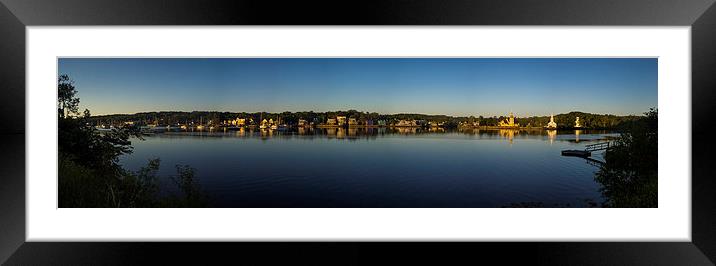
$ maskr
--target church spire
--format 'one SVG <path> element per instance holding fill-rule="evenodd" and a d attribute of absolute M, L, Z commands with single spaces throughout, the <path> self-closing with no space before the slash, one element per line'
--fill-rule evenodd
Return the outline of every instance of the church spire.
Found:
<path fill-rule="evenodd" d="M 556 122 L 554 122 L 554 117 L 552 113 L 550 116 L 550 121 L 547 126 L 547 128 L 555 129 L 557 126 Z"/>

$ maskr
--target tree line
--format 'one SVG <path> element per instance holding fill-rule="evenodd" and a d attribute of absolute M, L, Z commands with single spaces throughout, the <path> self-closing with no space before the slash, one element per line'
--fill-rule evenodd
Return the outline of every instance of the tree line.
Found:
<path fill-rule="evenodd" d="M 472 124 L 476 122 L 484 126 L 496 126 L 508 116 L 497 116 L 487 117 L 416 114 L 405 113 L 401 114 L 381 114 L 374 112 L 365 112 L 354 110 L 341 111 L 315 112 L 312 111 L 271 113 L 267 112 L 235 112 L 201 111 L 183 112 L 177 111 L 144 112 L 133 114 L 117 114 L 97 116 L 92 116 L 88 121 L 92 124 L 103 124 L 128 122 L 130 121 L 141 124 L 158 124 L 167 125 L 199 123 L 218 125 L 225 121 L 240 118 L 251 119 L 257 124 L 263 119 L 280 119 L 283 124 L 294 125 L 301 119 L 318 124 L 326 122 L 330 118 L 341 116 L 356 119 L 360 124 L 371 120 L 374 124 L 381 120 L 389 123 L 401 120 L 419 120 L 440 123 L 448 127 L 455 127 L 463 123 Z M 636 120 L 642 117 L 634 115 L 620 116 L 609 114 L 595 114 L 575 111 L 564 114 L 553 115 L 558 128 L 569 128 L 574 126 L 576 118 L 579 117 L 581 126 L 585 128 L 604 129 L 614 129 L 627 122 Z M 514 120 L 522 126 L 543 127 L 547 125 L 550 120 L 550 116 L 534 116 L 530 117 L 518 117 Z"/>

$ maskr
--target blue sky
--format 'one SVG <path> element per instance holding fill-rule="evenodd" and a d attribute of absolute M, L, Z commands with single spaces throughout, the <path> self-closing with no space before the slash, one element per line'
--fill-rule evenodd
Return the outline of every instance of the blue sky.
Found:
<path fill-rule="evenodd" d="M 217 111 L 254 112 L 357 110 L 392 114 L 399 113 L 443 114 L 456 116 L 503 115 L 512 111 L 520 116 L 545 115 L 577 111 L 623 115 L 640 114 L 657 105 L 657 58 L 651 58 L 60 58 L 59 73 L 71 75 L 81 100 L 80 109 L 88 108 L 94 115 L 154 111 Z"/>

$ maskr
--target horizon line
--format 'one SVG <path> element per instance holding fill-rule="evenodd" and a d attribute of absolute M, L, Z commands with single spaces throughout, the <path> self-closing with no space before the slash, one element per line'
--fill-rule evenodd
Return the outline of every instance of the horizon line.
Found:
<path fill-rule="evenodd" d="M 319 111 L 310 110 L 300 111 L 282 111 L 278 112 L 260 111 L 222 111 L 212 110 L 214 111 L 204 110 L 183 111 L 173 110 L 147 111 L 143 111 L 131 113 L 119 113 L 90 115 L 90 117 L 117 115 L 136 115 L 142 113 L 150 113 L 173 112 L 184 113 L 201 112 L 232 113 L 246 113 L 250 114 L 259 113 L 280 114 L 286 112 L 292 113 L 305 112 L 323 113 L 332 112 L 346 112 L 352 110 L 361 113 L 377 113 L 380 115 L 403 115 L 410 114 L 415 115 L 438 116 L 461 117 L 468 117 L 472 116 L 477 117 L 481 116 L 486 117 L 494 117 L 507 116 L 511 113 L 518 117 L 517 113 L 512 112 L 508 112 L 504 114 L 487 116 L 483 115 L 462 115 L 440 114 L 413 113 L 411 112 L 387 113 L 374 112 L 351 109 L 345 110 Z M 573 110 L 568 112 L 543 115 L 521 116 L 524 117 L 541 117 L 555 115 L 566 114 L 576 112 L 588 114 L 599 115 L 629 116 L 644 116 L 644 113 L 638 114 L 623 114 L 601 113 L 593 113 L 582 111 Z"/>

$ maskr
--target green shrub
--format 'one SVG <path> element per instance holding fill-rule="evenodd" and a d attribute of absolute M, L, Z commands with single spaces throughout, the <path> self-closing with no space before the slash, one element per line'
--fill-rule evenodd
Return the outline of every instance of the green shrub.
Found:
<path fill-rule="evenodd" d="M 651 109 L 644 118 L 632 122 L 624 126 L 623 131 L 615 141 L 613 146 L 608 149 L 605 154 L 605 163 L 597 173 L 595 179 L 602 184 L 601 190 L 606 200 L 603 204 L 608 207 L 658 207 L 658 122 L 656 109 Z"/>

